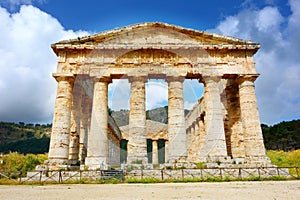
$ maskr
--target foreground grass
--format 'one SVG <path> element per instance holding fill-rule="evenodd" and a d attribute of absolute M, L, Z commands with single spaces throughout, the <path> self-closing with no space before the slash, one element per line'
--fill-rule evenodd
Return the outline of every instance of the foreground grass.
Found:
<path fill-rule="evenodd" d="M 291 167 L 300 166 L 300 149 L 292 151 L 288 152 L 280 151 L 269 150 L 267 151 L 267 155 L 271 160 L 272 164 L 273 164 L 279 167 Z"/>
<path fill-rule="evenodd" d="M 270 159 L 272 164 L 273 164 L 279 167 L 300 167 L 300 149 L 292 151 L 289 152 L 271 150 L 267 151 L 267 155 Z M 300 177 L 300 168 L 298 171 L 295 169 L 289 169 L 289 173 L 295 176 L 296 176 Z"/>

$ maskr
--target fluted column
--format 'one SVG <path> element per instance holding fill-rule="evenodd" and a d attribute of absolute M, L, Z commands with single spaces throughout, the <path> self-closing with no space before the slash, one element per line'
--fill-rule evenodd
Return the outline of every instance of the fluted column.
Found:
<path fill-rule="evenodd" d="M 157 164 L 159 163 L 158 158 L 158 140 L 153 140 L 152 143 L 152 162 L 153 164 Z"/>
<path fill-rule="evenodd" d="M 72 104 L 72 92 L 74 81 L 74 76 L 72 75 L 57 74 L 53 74 L 54 78 L 56 79 L 58 83 L 57 88 L 57 92 L 54 111 L 54 115 L 52 129 L 50 144 L 49 153 L 49 166 L 54 169 L 57 168 L 67 167 L 68 163 L 69 151 L 70 125 L 71 114 Z"/>
<path fill-rule="evenodd" d="M 134 163 L 141 163 L 145 164 L 148 163 L 147 154 L 147 150 L 146 127 L 146 116 L 145 93 L 145 83 L 148 79 L 145 77 L 129 77 L 129 81 L 131 84 L 130 102 L 129 125 L 129 132 L 128 149 L 127 151 L 128 155 L 127 159 L 127 163 L 131 164 Z"/>
<path fill-rule="evenodd" d="M 255 79 L 259 76 L 246 76 L 238 78 L 239 88 L 240 107 L 242 124 L 243 124 L 244 134 L 245 148 L 246 158 L 248 162 L 265 161 L 266 155 L 260 123 L 258 109 L 257 105 L 256 98 L 254 83 Z"/>
<path fill-rule="evenodd" d="M 189 161 L 191 156 L 191 154 L 190 156 L 191 148 L 191 140 L 192 136 L 191 138 L 192 130 L 192 125 L 191 125 L 187 128 L 186 133 L 187 148 L 187 157 Z"/>
<path fill-rule="evenodd" d="M 167 140 L 165 140 L 165 151 L 164 149 L 165 153 L 165 163 L 167 163 L 169 159 L 169 141 Z"/>
<path fill-rule="evenodd" d="M 98 168 L 103 169 L 107 169 L 108 157 L 108 134 L 107 136 L 108 130 L 108 83 L 110 82 L 110 78 L 102 77 L 94 80 L 94 90 L 92 108 L 91 124 L 90 131 L 88 136 L 88 140 L 87 157 L 85 161 L 85 165 L 92 169 L 96 169 Z"/>
<path fill-rule="evenodd" d="M 80 128 L 79 147 L 79 160 L 81 164 L 83 164 L 85 163 L 85 159 L 87 156 L 87 142 L 89 127 L 89 120 L 91 112 L 91 101 L 87 95 L 85 93 L 82 97 L 82 106 L 81 104 L 82 112 L 80 122 Z"/>
<path fill-rule="evenodd" d="M 78 110 L 79 111 L 72 110 L 71 115 L 71 120 L 70 135 L 69 152 L 69 164 L 71 165 L 75 165 L 79 164 L 79 136 L 78 129 L 79 131 L 78 124 L 76 124 L 76 120 L 75 118 L 77 117 L 75 113 L 76 112 L 80 111 Z"/>
<path fill-rule="evenodd" d="M 219 87 L 220 77 L 204 77 L 205 93 L 205 102 L 206 106 L 205 123 L 206 135 L 204 148 L 200 148 L 202 149 L 200 157 L 205 157 L 211 159 L 209 161 L 223 160 L 227 155 L 225 136 L 224 126 L 223 113 L 221 102 L 220 92 Z"/>
<path fill-rule="evenodd" d="M 195 133 L 192 140 L 192 151 L 191 155 L 192 153 L 191 160 L 193 162 L 197 162 L 197 156 L 199 151 L 200 145 L 200 141 L 199 124 L 199 119 L 197 118 L 193 124 L 194 124 L 194 131 Z"/>
<path fill-rule="evenodd" d="M 187 154 L 186 134 L 185 123 L 184 108 L 183 89 L 183 85 L 184 77 L 167 77 L 166 81 L 168 82 L 168 138 L 169 142 L 168 149 L 168 158 L 167 162 L 174 163 L 172 162 L 186 160 Z"/>
<path fill-rule="evenodd" d="M 73 102 L 71 116 L 70 136 L 69 153 L 69 164 L 74 165 L 80 164 L 79 163 L 79 138 L 81 129 L 80 128 L 81 108 L 82 94 L 82 89 L 79 85 L 75 83 L 74 85 L 73 92 Z"/>
<path fill-rule="evenodd" d="M 244 137 L 244 133 L 243 126 L 241 121 L 240 110 L 239 89 L 238 85 L 233 82 L 232 80 L 228 80 L 228 84 L 226 88 L 226 93 L 228 109 L 229 121 L 229 125 L 230 127 L 228 131 L 229 132 L 231 147 L 232 158 L 245 158 Z"/>

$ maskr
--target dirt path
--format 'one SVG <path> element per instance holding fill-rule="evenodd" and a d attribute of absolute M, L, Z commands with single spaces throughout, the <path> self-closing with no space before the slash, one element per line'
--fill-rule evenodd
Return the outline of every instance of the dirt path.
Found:
<path fill-rule="evenodd" d="M 258 199 L 269 200 L 267 199 L 277 200 L 282 199 L 286 200 L 295 199 L 300 199 L 300 181 L 267 181 L 263 182 L 234 182 L 212 183 L 175 183 L 153 184 L 122 184 L 112 185 L 108 184 L 102 185 L 91 184 L 71 185 L 57 185 L 35 186 L 12 186 L 0 185 L 0 200 L 34 200 L 38 199 L 49 200 L 60 199 L 77 200 L 98 199 L 121 200 L 134 199 L 145 200 L 149 199 L 153 200 L 166 199 L 215 199 L 213 200 L 222 199 L 241 200 Z"/>

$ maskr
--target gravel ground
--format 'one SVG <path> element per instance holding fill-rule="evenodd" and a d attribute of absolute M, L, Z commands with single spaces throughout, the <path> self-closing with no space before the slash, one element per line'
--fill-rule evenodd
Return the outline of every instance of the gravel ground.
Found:
<path fill-rule="evenodd" d="M 149 199 L 153 200 L 168 199 L 212 199 L 216 200 L 221 199 L 231 199 L 246 200 L 253 199 L 257 200 L 261 199 L 266 200 L 270 199 L 275 200 L 283 199 L 286 200 L 295 199 L 300 200 L 300 181 L 264 181 L 262 182 L 239 182 L 203 183 L 173 183 L 151 184 L 75 184 L 69 185 L 65 184 L 57 185 L 32 186 L 26 185 L 15 185 L 11 186 L 7 185 L 0 185 L 0 200 L 32 200 L 39 199 L 52 200 L 57 199 L 80 200 L 103 199 L 116 200 L 123 199 L 121 200 L 134 199 L 145 200 Z"/>

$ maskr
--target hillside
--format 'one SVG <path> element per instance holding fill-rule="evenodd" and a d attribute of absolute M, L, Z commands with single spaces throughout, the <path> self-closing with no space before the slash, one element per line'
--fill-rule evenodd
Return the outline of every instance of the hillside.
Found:
<path fill-rule="evenodd" d="M 264 124 L 261 125 L 263 133 L 265 146 L 267 150 L 280 150 L 289 151 L 297 149 L 300 149 L 300 118 L 299 120 L 295 120 L 287 122 L 284 121 L 275 125 L 271 126 L 268 126 Z"/>
<path fill-rule="evenodd" d="M 26 124 L 22 122 L 17 123 L 5 122 L 0 122 L 0 152 L 7 152 L 12 151 L 12 152 L 16 151 L 24 153 L 43 153 L 48 151 L 51 131 L 51 124 L 44 125 L 36 124 Z"/>
<path fill-rule="evenodd" d="M 161 107 L 146 111 L 146 119 L 155 121 L 167 124 L 168 122 L 168 106 L 164 106 L 166 107 Z M 119 126 L 124 126 L 129 124 L 129 110 L 122 110 L 118 111 L 113 111 L 111 112 L 111 116 L 113 117 L 118 125 Z M 185 115 L 187 115 L 189 111 L 190 110 L 185 110 Z"/>

